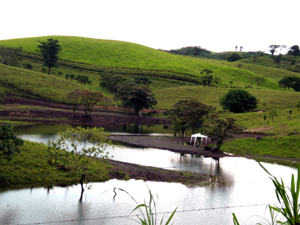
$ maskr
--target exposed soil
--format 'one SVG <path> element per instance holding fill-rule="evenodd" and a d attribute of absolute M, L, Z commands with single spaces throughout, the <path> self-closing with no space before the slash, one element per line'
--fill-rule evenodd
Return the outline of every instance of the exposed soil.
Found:
<path fill-rule="evenodd" d="M 36 100 L 11 97 L 6 97 L 4 104 L 8 106 L 20 105 L 35 106 L 24 110 L 20 107 L 13 110 L 0 110 L 0 119 L 7 120 L 34 123 L 50 124 L 67 123 L 71 124 L 112 127 L 130 123 L 149 124 L 171 124 L 167 118 L 144 117 L 138 117 L 134 115 L 132 111 L 118 107 L 112 107 L 106 112 L 103 108 L 99 107 L 95 108 L 91 118 L 85 119 L 83 109 L 80 109 L 73 114 L 72 106 Z M 173 182 L 179 182 L 188 185 L 202 185 L 216 179 L 210 175 L 169 170 L 152 167 L 142 166 L 134 164 L 110 160 L 109 164 L 115 167 L 110 174 L 110 178 L 125 179 L 129 177 L 132 179 L 140 179 L 152 181 Z M 211 157 L 217 161 L 223 157 L 234 157 L 220 151 L 216 152 L 211 151 L 207 151 L 202 147 L 196 147 L 189 145 L 189 137 L 184 138 L 164 137 L 134 136 L 110 136 L 109 139 L 128 143 L 145 147 L 152 147 L 176 152 L 183 154 L 200 155 L 206 157 Z M 236 137 L 260 137 L 260 134 L 242 134 Z"/>

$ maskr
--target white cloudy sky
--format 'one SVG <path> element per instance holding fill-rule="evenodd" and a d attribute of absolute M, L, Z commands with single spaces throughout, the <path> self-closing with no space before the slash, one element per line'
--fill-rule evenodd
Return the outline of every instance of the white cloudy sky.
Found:
<path fill-rule="evenodd" d="M 175 49 L 187 46 L 200 46 L 209 50 L 217 52 L 234 50 L 235 46 L 243 46 L 243 51 L 266 51 L 269 45 L 274 44 L 286 45 L 290 47 L 295 44 L 300 45 L 299 16 L 300 0 L 224 0 L 167 0 L 0 0 L 1 11 L 0 16 L 0 40 L 16 38 L 52 35 L 63 35 L 89 37 L 100 39 L 108 39 L 132 42 L 155 48 L 166 49 Z"/>

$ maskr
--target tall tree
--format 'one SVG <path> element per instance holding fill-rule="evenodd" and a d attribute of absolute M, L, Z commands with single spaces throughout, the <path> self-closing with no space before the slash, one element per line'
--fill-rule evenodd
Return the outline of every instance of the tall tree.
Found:
<path fill-rule="evenodd" d="M 2 64 L 13 66 L 17 66 L 19 65 L 19 61 L 22 61 L 22 57 L 23 51 L 22 47 L 16 48 L 0 46 L 0 59 Z"/>
<path fill-rule="evenodd" d="M 280 45 L 273 45 L 275 44 L 269 46 L 270 50 L 269 49 L 270 53 L 271 51 L 272 57 L 276 51 L 276 49 L 280 47 Z"/>
<path fill-rule="evenodd" d="M 44 65 L 48 67 L 48 74 L 50 74 L 50 69 L 53 67 L 58 67 L 58 54 L 61 50 L 61 47 L 58 40 L 53 40 L 52 38 L 45 41 L 39 41 L 40 45 L 38 45 L 39 50 L 42 57 L 43 57 Z"/>

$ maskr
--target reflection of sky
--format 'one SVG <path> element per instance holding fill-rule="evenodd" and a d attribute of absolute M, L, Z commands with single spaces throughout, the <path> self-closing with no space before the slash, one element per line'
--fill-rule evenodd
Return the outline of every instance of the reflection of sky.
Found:
<path fill-rule="evenodd" d="M 271 181 L 257 162 L 243 158 L 222 158 L 219 165 L 210 158 L 185 156 L 164 150 L 160 150 L 152 148 L 141 148 L 119 145 L 115 145 L 114 150 L 108 149 L 116 160 L 150 166 L 204 173 L 216 175 L 223 178 L 225 186 L 213 185 L 206 187 L 189 187 L 179 184 L 172 184 L 157 182 L 146 182 L 154 194 L 159 195 L 158 211 L 169 212 L 177 206 L 179 211 L 175 216 L 174 224 L 232 224 L 232 211 L 238 216 L 241 224 L 252 224 L 263 221 L 253 215 L 260 215 L 264 216 L 265 206 L 242 207 L 210 210 L 211 208 L 272 203 L 277 202 L 274 189 Z M 107 182 L 94 184 L 92 189 L 84 192 L 83 202 L 79 203 L 80 191 L 80 186 L 69 187 L 68 189 L 54 187 L 48 195 L 46 190 L 42 188 L 33 189 L 30 195 L 30 189 L 24 189 L 0 193 L 0 218 L 7 218 L 11 216 L 14 223 L 27 223 L 76 219 L 111 217 L 122 215 L 128 215 L 135 206 L 128 195 L 119 193 L 114 202 L 112 188 L 117 187 L 125 189 L 141 202 L 148 197 L 147 189 L 144 181 L 123 181 L 111 180 Z M 285 182 L 290 183 L 291 173 L 296 173 L 295 169 L 274 164 L 265 164 L 266 168 L 277 177 L 282 177 Z M 122 218 L 118 219 L 95 220 L 82 222 L 78 224 L 132 224 L 132 221 Z M 57 135 L 19 135 L 25 139 L 40 142 L 47 143 L 48 139 L 55 140 Z M 183 210 L 192 212 L 182 212 Z M 109 191 L 102 194 L 105 190 Z"/>

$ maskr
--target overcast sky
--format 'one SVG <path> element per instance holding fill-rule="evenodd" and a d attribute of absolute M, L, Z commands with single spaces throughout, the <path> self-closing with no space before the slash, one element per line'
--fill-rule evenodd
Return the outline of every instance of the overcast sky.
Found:
<path fill-rule="evenodd" d="M 234 50 L 236 46 L 243 46 L 243 51 L 266 51 L 271 44 L 287 45 L 289 48 L 293 45 L 300 45 L 299 16 L 300 0 L 183 0 L 179 1 L 173 0 L 56 0 L 0 0 L 1 11 L 0 16 L 0 40 L 7 39 L 52 35 L 60 35 L 77 36 L 125 41 L 136 43 L 157 49 L 176 49 L 188 46 L 198 46 L 215 52 L 230 51 Z"/>

